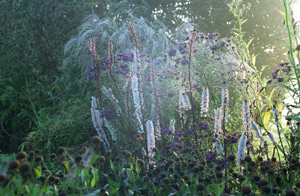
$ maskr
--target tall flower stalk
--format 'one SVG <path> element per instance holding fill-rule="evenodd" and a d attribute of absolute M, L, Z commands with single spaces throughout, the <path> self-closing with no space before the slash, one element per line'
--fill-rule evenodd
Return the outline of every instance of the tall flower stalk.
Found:
<path fill-rule="evenodd" d="M 150 157 L 149 162 L 151 165 L 155 166 L 155 161 L 151 160 L 153 159 L 155 154 L 153 150 L 155 147 L 155 140 L 154 129 L 153 122 L 149 120 L 148 120 L 146 124 L 147 130 L 147 142 L 148 156 Z"/>
<path fill-rule="evenodd" d="M 193 118 L 193 122 L 195 122 L 195 113 L 193 97 L 192 89 L 192 85 L 191 66 L 193 66 L 194 62 L 193 61 L 193 52 L 195 49 L 194 44 L 196 40 L 196 31 L 195 28 L 189 37 L 188 47 L 189 61 L 188 75 L 189 81 L 189 88 L 190 94 L 191 106 Z"/>
<path fill-rule="evenodd" d="M 201 114 L 200 112 L 201 117 L 206 117 L 207 115 L 209 104 L 209 90 L 208 88 L 204 88 L 202 92 L 202 97 L 201 110 Z"/>
<path fill-rule="evenodd" d="M 91 110 L 92 120 L 95 130 L 96 128 L 97 133 L 101 139 L 102 139 L 103 143 L 105 149 L 108 150 L 110 149 L 110 144 L 107 138 L 102 126 L 103 126 L 103 119 L 101 117 L 100 111 L 96 109 L 97 107 L 97 102 L 95 97 L 91 97 L 92 100 L 91 105 Z"/>
<path fill-rule="evenodd" d="M 247 141 L 247 146 L 248 150 L 247 154 L 249 155 L 249 152 L 252 148 L 252 142 L 253 136 L 251 128 L 251 119 L 249 106 L 246 99 L 245 101 L 244 99 L 243 106 L 243 121 L 244 133 L 246 133 Z"/>

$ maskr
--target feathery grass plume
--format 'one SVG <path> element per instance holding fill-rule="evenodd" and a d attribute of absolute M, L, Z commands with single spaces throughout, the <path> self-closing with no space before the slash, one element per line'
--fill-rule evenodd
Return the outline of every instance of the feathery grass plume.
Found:
<path fill-rule="evenodd" d="M 208 88 L 204 88 L 202 92 L 202 97 L 201 110 L 201 114 L 200 112 L 201 117 L 205 117 L 207 116 L 206 113 L 208 112 L 209 102 L 209 92 Z"/>
<path fill-rule="evenodd" d="M 251 128 L 251 124 L 250 113 L 249 104 L 248 106 L 247 100 L 244 100 L 243 105 L 243 120 L 244 132 L 246 133 L 247 139 L 247 145 L 248 149 L 250 149 L 252 145 L 252 140 L 253 136 Z"/>
<path fill-rule="evenodd" d="M 229 99 L 229 95 L 228 90 L 225 82 L 222 86 L 222 91 L 221 102 L 222 118 L 221 116 L 222 121 L 224 118 L 226 123 L 227 122 L 228 114 Z M 224 114 L 223 114 L 224 112 L 223 111 L 225 110 L 225 117 L 223 116 Z"/>
<path fill-rule="evenodd" d="M 95 130 L 96 128 L 97 133 L 101 139 L 102 139 L 103 143 L 105 149 L 108 150 L 110 149 L 110 144 L 102 127 L 103 125 L 103 119 L 101 118 L 100 111 L 96 109 L 97 107 L 97 103 L 96 98 L 92 96 L 91 111 L 92 119 Z"/>
<path fill-rule="evenodd" d="M 104 86 L 102 86 L 102 91 L 105 96 L 109 99 L 110 99 L 110 100 L 114 106 L 115 109 L 119 117 L 122 111 L 119 105 L 119 103 L 118 99 L 116 99 L 112 92 L 112 89 L 110 88 L 108 89 Z"/>
<path fill-rule="evenodd" d="M 252 122 L 252 127 L 254 130 L 257 136 L 261 141 L 262 142 L 264 142 L 265 139 L 261 134 L 258 127 L 255 122 Z"/>
<path fill-rule="evenodd" d="M 243 160 L 245 159 L 246 145 L 247 139 L 245 135 L 245 131 L 240 138 L 238 147 L 237 156 L 237 166 L 239 167 L 242 159 Z"/>
<path fill-rule="evenodd" d="M 135 47 L 130 40 L 131 33 L 124 18 L 118 20 L 114 20 L 110 18 L 101 19 L 96 15 L 89 15 L 83 20 L 84 22 L 79 28 L 79 32 L 76 36 L 69 40 L 64 49 L 65 56 L 67 56 L 63 64 L 69 66 L 82 65 L 82 76 L 85 76 L 90 66 L 90 55 L 88 51 L 88 43 L 90 38 L 92 37 L 96 38 L 99 51 L 103 51 L 99 56 L 105 56 L 105 53 L 107 44 L 107 40 L 110 40 L 116 48 L 123 52 L 129 52 Z M 139 39 L 139 43 L 143 44 L 143 49 L 139 52 L 150 54 L 154 56 L 162 55 L 170 46 L 171 44 L 167 35 L 166 34 L 167 29 L 165 25 L 158 21 L 152 22 L 151 27 L 143 17 L 138 18 L 134 16 L 130 16 L 131 23 L 135 28 L 135 33 Z"/>
<path fill-rule="evenodd" d="M 221 143 L 220 140 L 217 140 L 215 144 L 216 146 L 216 150 L 218 154 L 223 154 L 223 148 Z"/>
<path fill-rule="evenodd" d="M 170 121 L 169 128 L 169 129 L 173 135 L 175 132 L 175 121 L 176 123 L 175 119 L 173 119 Z"/>
<path fill-rule="evenodd" d="M 154 147 L 155 149 L 155 140 L 154 131 L 153 122 L 149 120 L 148 120 L 146 124 L 147 132 L 147 137 L 148 153 L 149 157 L 153 158 L 155 154 L 153 150 Z M 155 165 L 155 160 L 154 162 L 151 158 L 149 161 L 151 165 Z"/>

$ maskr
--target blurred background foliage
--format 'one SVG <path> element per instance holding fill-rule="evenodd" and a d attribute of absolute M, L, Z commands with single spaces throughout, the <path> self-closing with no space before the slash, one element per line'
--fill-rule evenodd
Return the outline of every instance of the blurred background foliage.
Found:
<path fill-rule="evenodd" d="M 35 139 L 34 141 L 24 145 L 34 145 L 34 147 L 43 149 L 47 152 L 53 151 L 59 145 L 68 146 L 85 142 L 90 136 L 95 134 L 90 117 L 90 98 L 89 89 L 94 88 L 81 78 L 81 65 L 63 66 L 64 54 L 64 48 L 67 42 L 79 32 L 79 28 L 84 22 L 84 18 L 92 14 L 97 15 L 99 19 L 110 18 L 121 24 L 131 15 L 142 17 L 149 23 L 159 20 L 167 27 L 166 35 L 176 32 L 176 27 L 187 21 L 194 24 L 198 31 L 207 33 L 218 32 L 224 37 L 229 37 L 231 28 L 235 26 L 232 15 L 228 10 L 229 0 L 190 0 L 130 0 L 126 1 L 112 0 L 62 0 L 58 1 L 50 0 L 1 0 L 0 5 L 0 119 L 8 133 L 18 137 Z M 256 37 L 251 48 L 258 55 L 257 66 L 270 65 L 267 76 L 280 61 L 285 60 L 284 52 L 276 40 L 283 37 L 282 19 L 277 10 L 282 8 L 280 1 L 268 0 L 245 0 L 251 3 L 251 9 L 246 16 L 249 20 L 245 25 L 246 39 Z M 7 153 L 15 151 L 23 141 L 10 137 L 1 131 L 0 138 L 0 152 Z"/>

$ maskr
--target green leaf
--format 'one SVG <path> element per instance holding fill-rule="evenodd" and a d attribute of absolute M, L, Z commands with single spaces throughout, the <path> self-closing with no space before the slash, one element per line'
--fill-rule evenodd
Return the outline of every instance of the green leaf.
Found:
<path fill-rule="evenodd" d="M 294 94 L 298 95 L 297 92 L 290 87 L 286 85 L 282 84 L 278 84 L 278 86 L 282 87 L 294 93 Z"/>
<path fill-rule="evenodd" d="M 93 189 L 94 185 L 95 187 L 96 181 L 95 177 L 94 177 L 91 182 L 91 186 Z"/>
<path fill-rule="evenodd" d="M 41 177 L 41 173 L 38 169 L 34 168 L 34 171 L 39 179 L 40 175 Z"/>

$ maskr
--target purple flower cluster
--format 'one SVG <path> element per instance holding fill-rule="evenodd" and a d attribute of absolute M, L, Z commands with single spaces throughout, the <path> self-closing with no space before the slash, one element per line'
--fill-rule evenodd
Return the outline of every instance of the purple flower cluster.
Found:
<path fill-rule="evenodd" d="M 237 132 L 233 132 L 235 133 L 230 134 L 231 138 L 231 143 L 237 143 L 238 141 L 238 133 Z"/>
<path fill-rule="evenodd" d="M 272 75 L 273 79 L 276 79 L 280 70 L 278 69 L 274 71 L 273 70 Z"/>
<path fill-rule="evenodd" d="M 171 134 L 171 130 L 168 128 L 165 129 L 161 131 L 161 135 L 170 134 Z"/>
<path fill-rule="evenodd" d="M 274 80 L 272 79 L 271 79 L 267 81 L 267 84 L 272 84 L 270 83 Z"/>
<path fill-rule="evenodd" d="M 215 51 L 219 49 L 220 48 L 216 45 L 212 45 L 210 48 L 210 50 Z"/>
<path fill-rule="evenodd" d="M 173 49 L 171 49 L 168 53 L 169 56 L 171 57 L 176 55 L 177 51 L 177 49 L 175 48 Z"/>
<path fill-rule="evenodd" d="M 224 157 L 225 158 L 221 158 L 223 159 L 219 161 L 219 164 L 224 170 L 227 166 L 227 162 L 229 161 L 228 158 Z"/>
<path fill-rule="evenodd" d="M 220 44 L 220 46 L 225 46 L 227 44 L 226 41 L 222 41 Z"/>
<path fill-rule="evenodd" d="M 182 146 L 182 143 L 178 142 L 179 141 L 175 141 L 170 145 L 173 147 L 177 147 Z"/>
<path fill-rule="evenodd" d="M 211 39 L 215 38 L 217 35 L 217 33 L 212 33 L 208 35 L 208 38 Z"/>
<path fill-rule="evenodd" d="M 116 111 L 115 113 L 112 109 L 107 109 L 101 112 L 101 117 L 105 117 L 108 121 L 112 121 L 111 120 L 117 117 Z"/>
<path fill-rule="evenodd" d="M 179 43 L 178 48 L 181 53 L 186 47 L 185 44 L 181 43 Z"/>
<path fill-rule="evenodd" d="M 193 132 L 196 130 L 193 129 L 187 129 L 186 133 L 189 134 L 195 133 Z"/>
<path fill-rule="evenodd" d="M 117 54 L 117 56 L 116 60 L 119 61 L 129 62 L 133 62 L 134 58 L 134 54 L 132 52 L 130 53 L 121 53 Z"/>
<path fill-rule="evenodd" d="M 189 64 L 189 60 L 185 58 L 182 60 L 181 59 L 181 64 L 184 65 L 188 65 Z"/>
<path fill-rule="evenodd" d="M 209 153 L 206 157 L 207 162 L 208 161 L 212 161 L 215 160 L 215 155 L 213 153 L 209 152 Z"/>
<path fill-rule="evenodd" d="M 178 136 L 179 137 L 184 135 L 186 133 L 184 132 L 177 132 L 175 133 L 177 137 Z"/>
<path fill-rule="evenodd" d="M 201 129 L 199 130 L 205 130 L 209 128 L 208 124 L 204 122 L 197 122 L 199 123 L 195 123 L 191 126 L 195 128 L 198 127 Z"/>
<path fill-rule="evenodd" d="M 175 94 L 171 91 L 169 91 L 167 95 L 169 96 L 167 97 L 173 98 Z"/>

